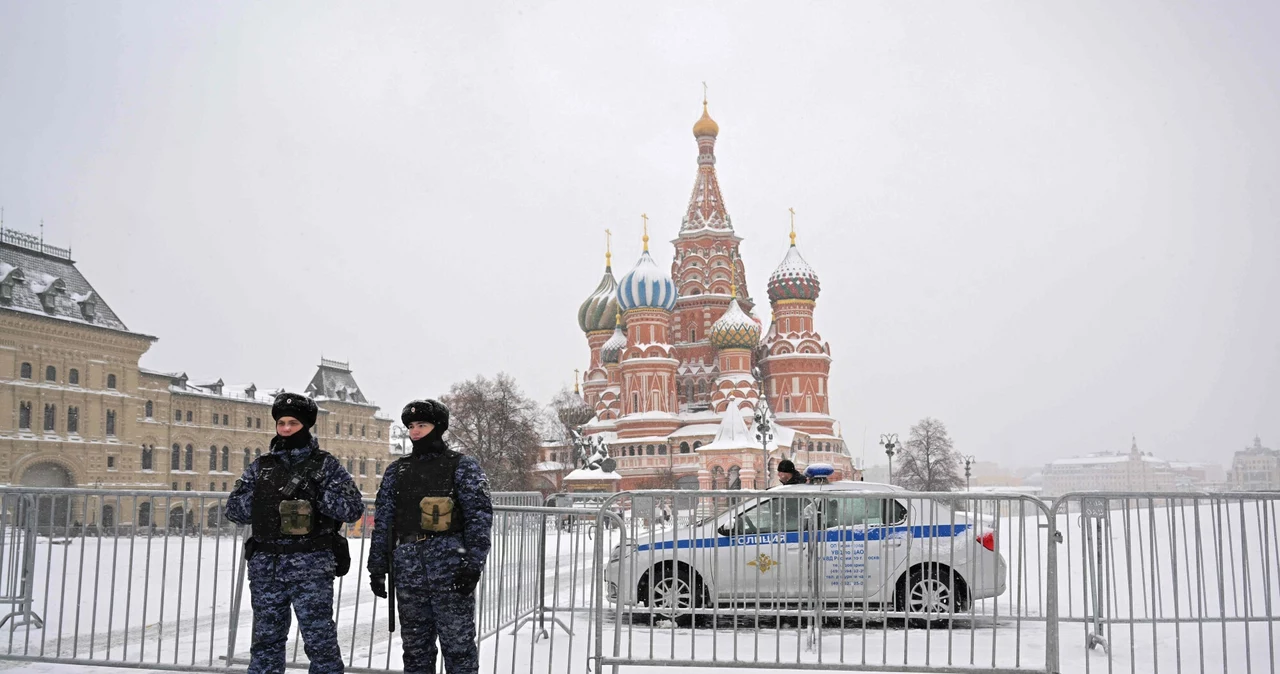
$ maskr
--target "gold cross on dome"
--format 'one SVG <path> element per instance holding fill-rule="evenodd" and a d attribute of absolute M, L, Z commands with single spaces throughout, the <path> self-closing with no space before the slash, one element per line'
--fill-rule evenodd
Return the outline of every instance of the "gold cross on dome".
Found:
<path fill-rule="evenodd" d="M 647 233 L 647 225 L 648 217 L 646 213 L 642 213 L 641 217 L 643 222 L 643 237 L 644 251 L 648 252 L 648 245 L 649 237 Z"/>
<path fill-rule="evenodd" d="M 790 214 L 791 222 L 791 234 L 790 232 L 791 245 L 794 246 L 796 237 L 794 220 L 795 216 L 794 208 L 787 208 Z"/>

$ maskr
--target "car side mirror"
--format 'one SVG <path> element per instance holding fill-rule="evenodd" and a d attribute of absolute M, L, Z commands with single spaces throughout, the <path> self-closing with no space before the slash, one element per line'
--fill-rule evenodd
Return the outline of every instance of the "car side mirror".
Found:
<path fill-rule="evenodd" d="M 717 531 L 721 536 L 732 536 L 737 527 L 738 523 L 736 518 L 731 518 L 729 521 L 721 525 Z"/>

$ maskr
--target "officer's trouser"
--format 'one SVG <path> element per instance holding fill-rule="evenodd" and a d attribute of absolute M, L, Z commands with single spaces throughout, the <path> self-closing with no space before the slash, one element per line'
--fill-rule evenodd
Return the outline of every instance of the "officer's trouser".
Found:
<path fill-rule="evenodd" d="M 438 651 L 436 643 L 438 637 L 445 664 L 444 671 L 450 674 L 478 674 L 479 666 L 476 642 L 475 609 L 475 592 L 464 595 L 448 590 L 426 590 L 414 587 L 397 588 L 397 599 L 402 632 L 404 674 L 436 674 L 435 664 Z"/>
<path fill-rule="evenodd" d="M 251 573 L 250 582 L 251 604 L 253 612 L 253 630 L 250 663 L 247 670 L 248 674 L 281 674 L 285 671 L 286 641 L 291 625 L 290 604 L 297 615 L 305 652 L 310 661 L 309 674 L 342 674 L 344 669 L 337 640 L 336 627 L 333 618 L 333 577 L 293 580 L 283 579 L 272 574 L 254 578 Z"/>

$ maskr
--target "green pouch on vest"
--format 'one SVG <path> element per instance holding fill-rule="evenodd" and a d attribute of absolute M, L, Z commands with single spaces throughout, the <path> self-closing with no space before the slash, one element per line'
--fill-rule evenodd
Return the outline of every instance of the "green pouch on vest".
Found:
<path fill-rule="evenodd" d="M 279 509 L 282 534 L 294 536 L 311 534 L 313 520 L 311 502 L 303 500 L 286 500 L 280 502 Z"/>
<path fill-rule="evenodd" d="M 421 527 L 424 532 L 449 532 L 453 516 L 454 500 L 450 497 L 437 497 L 429 496 L 421 499 L 419 504 L 421 516 Z"/>

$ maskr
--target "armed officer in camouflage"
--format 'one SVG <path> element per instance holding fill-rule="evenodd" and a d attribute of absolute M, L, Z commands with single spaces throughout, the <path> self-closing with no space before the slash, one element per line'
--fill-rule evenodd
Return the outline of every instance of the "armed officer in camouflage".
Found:
<path fill-rule="evenodd" d="M 373 593 L 388 598 L 387 576 L 390 571 L 392 597 L 399 599 L 399 615 L 403 628 L 403 668 L 406 674 L 435 674 L 438 638 L 448 674 L 478 674 L 479 667 L 474 619 L 476 607 L 475 588 L 480 579 L 491 543 L 492 508 L 487 478 L 475 459 L 450 450 L 442 437 L 449 424 L 449 409 L 435 400 L 419 400 L 406 405 L 401 416 L 413 443 L 413 453 L 392 463 L 385 473 L 376 497 L 375 522 L 368 565 Z"/>
<path fill-rule="evenodd" d="M 333 578 L 345 574 L 351 562 L 346 540 L 338 533 L 342 522 L 356 522 L 364 512 L 363 500 L 352 479 L 336 458 L 320 449 L 310 430 L 316 422 L 318 407 L 310 398 L 289 392 L 277 395 L 271 410 L 278 431 L 270 445 L 271 451 L 255 460 L 236 483 L 227 503 L 227 518 L 239 524 L 252 524 L 252 535 L 245 544 L 253 614 L 253 630 L 248 674 L 281 674 L 285 671 L 286 641 L 290 626 L 290 605 L 297 615 L 311 674 L 340 674 L 344 671 L 333 618 Z"/>

